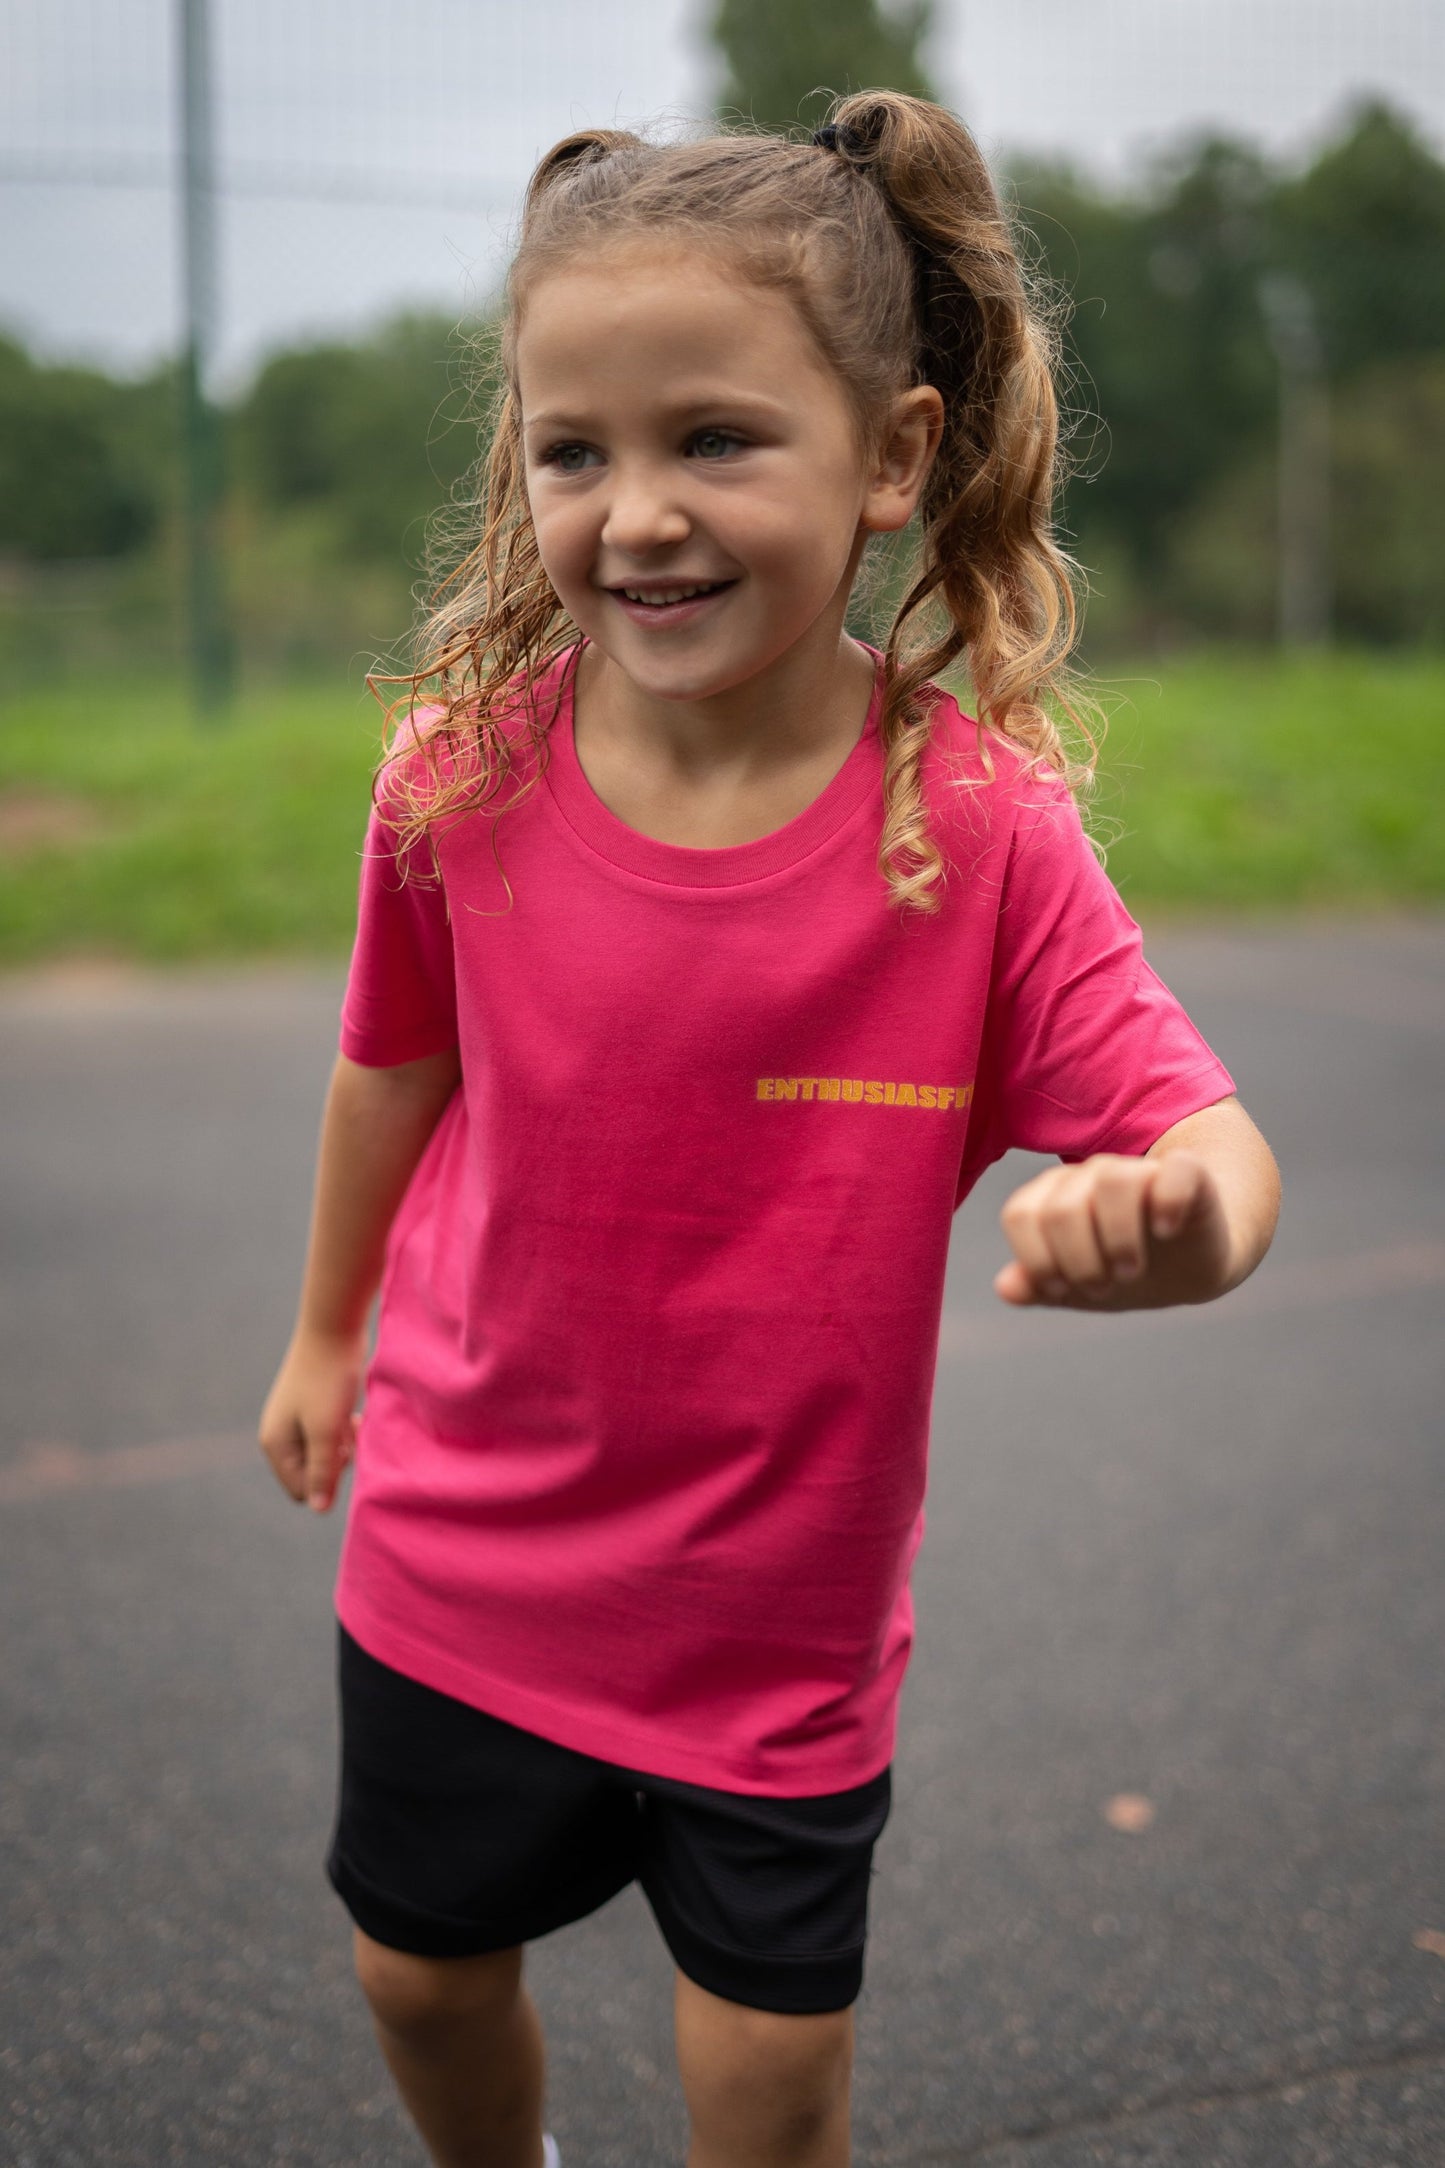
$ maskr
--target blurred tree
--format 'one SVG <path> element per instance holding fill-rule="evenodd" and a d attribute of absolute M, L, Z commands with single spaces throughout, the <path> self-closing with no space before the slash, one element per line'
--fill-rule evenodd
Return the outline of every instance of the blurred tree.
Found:
<path fill-rule="evenodd" d="M 1409 465 L 1400 435 L 1377 418 L 1381 388 L 1354 396 L 1361 370 L 1417 354 L 1445 354 L 1445 170 L 1402 118 L 1373 103 L 1353 115 L 1347 133 L 1297 176 L 1280 176 L 1243 145 L 1206 139 L 1158 164 L 1140 193 L 1113 198 L 1065 168 L 1016 165 L 1011 182 L 1046 273 L 1073 302 L 1065 344 L 1078 473 L 1065 490 L 1063 522 L 1083 562 L 1107 567 L 1104 621 L 1130 641 L 1188 629 L 1266 635 L 1277 595 L 1273 475 L 1278 443 L 1279 382 L 1258 295 L 1262 274 L 1286 272 L 1304 286 L 1316 307 L 1335 406 L 1335 487 L 1347 488 L 1356 431 L 1374 445 L 1370 503 L 1385 489 L 1397 518 L 1422 539 L 1411 563 L 1432 563 L 1425 499 L 1401 477 L 1386 490 L 1389 443 Z M 1431 615 L 1402 590 L 1393 616 L 1379 593 L 1367 611 L 1360 581 L 1340 557 L 1346 532 L 1335 523 L 1339 630 L 1369 637 L 1415 637 Z"/>
<path fill-rule="evenodd" d="M 1257 156 L 1242 146 L 1211 138 L 1158 170 L 1144 201 L 1110 201 L 1064 170 L 1016 169 L 1013 180 L 1024 222 L 1035 234 L 1048 275 L 1071 295 L 1073 310 L 1067 333 L 1068 397 L 1079 474 L 1065 494 L 1065 522 L 1086 558 L 1096 548 L 1122 550 L 1136 577 L 1156 579 L 1178 517 L 1224 465 L 1253 448 L 1273 426 L 1276 377 L 1259 318 L 1255 284 L 1271 176 Z"/>
<path fill-rule="evenodd" d="M 1334 401 L 1331 470 L 1331 553 L 1335 630 L 1345 642 L 1445 644 L 1445 356 L 1407 356 L 1374 367 L 1351 379 Z M 1171 547 L 1167 589 L 1182 621 L 1205 636 L 1268 640 L 1274 625 L 1276 584 L 1276 473 L 1269 449 L 1223 475 L 1182 520 Z"/>
<path fill-rule="evenodd" d="M 1409 640 L 1445 645 L 1445 352 L 1382 363 L 1354 379 L 1336 401 L 1334 419 L 1333 550 L 1337 623 L 1342 636 L 1377 642 Z"/>
<path fill-rule="evenodd" d="M 15 341 L 0 337 L 0 552 L 40 562 L 116 557 L 146 544 L 159 528 L 166 487 L 165 460 L 155 437 L 156 377 L 136 384 L 114 381 L 98 371 L 74 366 L 47 367 L 34 362 Z"/>
<path fill-rule="evenodd" d="M 932 18 L 930 0 L 914 0 L 901 7 L 880 6 L 880 0 L 718 0 L 710 31 L 730 70 L 717 107 L 724 120 L 740 115 L 771 131 L 787 132 L 814 122 L 833 93 L 884 86 L 922 97 L 934 97 L 919 50 Z"/>
<path fill-rule="evenodd" d="M 1445 171 L 1406 119 L 1377 101 L 1356 111 L 1349 132 L 1296 178 L 1278 183 L 1270 208 L 1270 243 L 1281 264 L 1297 275 L 1313 295 L 1320 320 L 1328 372 L 1338 381 L 1371 363 L 1409 354 L 1445 351 Z"/>
<path fill-rule="evenodd" d="M 347 558 L 382 560 L 418 554 L 425 520 L 477 458 L 477 429 L 467 420 L 455 324 L 447 317 L 412 315 L 396 319 L 362 345 L 332 343 L 281 353 L 265 364 L 234 410 L 234 461 L 238 484 L 261 508 L 284 513 L 308 507 L 321 512 L 337 553 Z"/>

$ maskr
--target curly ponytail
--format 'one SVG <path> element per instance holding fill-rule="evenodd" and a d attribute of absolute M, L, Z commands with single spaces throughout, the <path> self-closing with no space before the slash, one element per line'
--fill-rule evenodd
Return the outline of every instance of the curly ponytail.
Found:
<path fill-rule="evenodd" d="M 879 189 L 911 251 L 917 333 L 913 381 L 932 384 L 944 398 L 944 433 L 920 505 L 920 540 L 912 579 L 887 639 L 885 826 L 880 855 L 892 868 L 894 894 L 927 910 L 944 875 L 941 857 L 928 833 L 919 772 L 928 726 L 918 701 L 923 687 L 963 657 L 970 671 L 979 718 L 1081 789 L 1091 783 L 1092 762 L 1072 762 L 1042 700 L 1048 690 L 1094 748 L 1078 704 L 1071 702 L 1063 666 L 1079 632 L 1072 564 L 1054 538 L 1053 509 L 1058 479 L 1057 336 L 1029 292 L 1012 234 L 987 165 L 967 129 L 945 109 L 902 94 L 867 90 L 837 101 L 829 118 L 838 152 Z"/>
<path fill-rule="evenodd" d="M 406 709 L 406 751 L 423 755 L 393 768 L 405 847 L 448 813 L 513 804 L 539 773 L 550 718 L 525 717 L 538 758 L 519 782 L 515 697 L 577 636 L 542 568 L 526 499 L 514 359 L 516 315 L 531 282 L 550 267 L 644 235 L 722 257 L 745 278 L 787 290 L 849 400 L 863 445 L 874 445 L 900 391 L 929 382 L 944 399 L 944 435 L 920 505 L 918 555 L 884 647 L 884 818 L 878 862 L 894 901 L 928 913 L 939 909 L 946 865 L 928 824 L 921 769 L 931 730 L 930 681 L 963 660 L 973 681 L 983 767 L 992 774 L 986 732 L 1011 740 L 1082 793 L 1091 783 L 1092 761 L 1073 761 L 1045 704 L 1049 698 L 1094 746 L 1065 665 L 1078 633 L 1071 564 L 1052 531 L 1058 471 L 1057 342 L 1046 311 L 1033 297 L 987 165 L 961 122 L 940 107 L 899 93 L 866 90 L 841 99 L 812 142 L 741 133 L 657 145 L 623 132 L 589 130 L 563 139 L 539 164 L 528 189 L 500 344 L 501 386 L 466 555 L 435 593 L 407 693 L 388 712 L 391 726 Z M 427 682 L 440 688 L 440 706 L 420 717 L 415 702 Z"/>

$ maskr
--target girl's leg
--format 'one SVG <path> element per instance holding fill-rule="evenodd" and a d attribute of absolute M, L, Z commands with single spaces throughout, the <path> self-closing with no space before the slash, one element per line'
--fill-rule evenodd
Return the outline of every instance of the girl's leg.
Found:
<path fill-rule="evenodd" d="M 522 1984 L 521 1948 L 467 1958 L 433 1959 L 407 1954 L 378 1943 L 358 1929 L 353 1930 L 356 1971 L 371 2010 L 381 2049 L 405 2103 L 438 2168 L 542 2168 L 543 2039 L 537 2013 Z"/>
<path fill-rule="evenodd" d="M 726 2001 L 677 1972 L 675 2018 L 679 2069 L 693 2130 L 686 2168 L 847 2168 L 853 2031 L 852 2009 L 817 2015 L 781 2015 Z"/>

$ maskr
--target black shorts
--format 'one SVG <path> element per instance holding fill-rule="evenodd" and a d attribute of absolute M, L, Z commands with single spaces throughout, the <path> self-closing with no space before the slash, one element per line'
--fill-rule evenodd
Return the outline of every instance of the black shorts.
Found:
<path fill-rule="evenodd" d="M 517 1946 L 587 1915 L 638 1880 L 679 1969 L 704 1989 L 737 2003 L 781 2013 L 818 2013 L 850 2006 L 861 1986 L 872 1851 L 891 1803 L 889 1771 L 852 1790 L 800 1799 L 735 1794 L 618 1767 L 555 1744 L 410 1679 L 370 1655 L 338 1622 L 341 1741 L 339 1805 L 325 1870 L 358 1927 L 377 1942 L 422 1956 L 457 1957 Z"/>

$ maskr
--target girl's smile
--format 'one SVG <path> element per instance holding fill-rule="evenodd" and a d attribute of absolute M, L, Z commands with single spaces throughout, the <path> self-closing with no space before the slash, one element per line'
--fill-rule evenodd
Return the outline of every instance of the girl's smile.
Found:
<path fill-rule="evenodd" d="M 737 585 L 735 580 L 670 584 L 659 582 L 654 585 L 613 587 L 605 590 L 633 622 L 653 629 L 674 628 L 680 625 L 694 623 L 709 605 L 719 601 Z"/>

